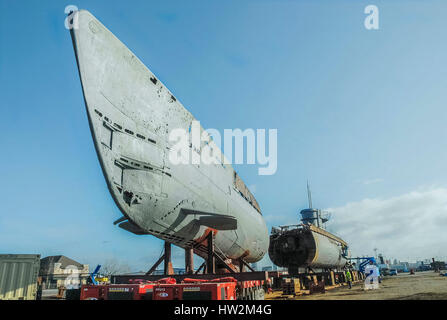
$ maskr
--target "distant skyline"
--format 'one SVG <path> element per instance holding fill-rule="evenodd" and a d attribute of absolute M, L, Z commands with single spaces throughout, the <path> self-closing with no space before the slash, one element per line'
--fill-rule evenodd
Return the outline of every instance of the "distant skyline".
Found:
<path fill-rule="evenodd" d="M 121 215 L 108 192 L 92 142 L 70 35 L 64 26 L 64 7 L 70 4 L 90 11 L 138 56 L 205 128 L 278 129 L 278 171 L 272 176 L 258 176 L 258 166 L 234 165 L 235 169 L 254 193 L 269 227 L 298 222 L 300 210 L 307 207 L 306 180 L 310 181 L 314 207 L 330 211 L 333 217 L 327 228 L 349 242 L 353 255 L 373 255 L 376 248 L 387 257 L 404 261 L 446 256 L 447 192 L 447 128 L 447 82 L 446 2 L 439 0 L 415 1 L 395 0 L 285 1 L 154 1 L 69 1 L 0 1 L 0 42 L 1 134 L 0 184 L 0 253 L 39 253 L 43 256 L 61 254 L 92 266 L 113 258 L 130 265 L 133 271 L 147 270 L 161 254 L 163 242 L 155 237 L 134 235 L 112 225 Z M 364 8 L 371 3 L 380 9 L 380 30 L 366 30 Z M 181 268 L 184 263 L 181 248 L 173 251 L 174 266 Z M 267 256 L 257 264 L 260 268 L 271 263 Z"/>

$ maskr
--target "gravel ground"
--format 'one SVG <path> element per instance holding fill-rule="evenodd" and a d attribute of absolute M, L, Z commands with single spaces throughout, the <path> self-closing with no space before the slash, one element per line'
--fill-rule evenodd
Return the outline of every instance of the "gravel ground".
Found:
<path fill-rule="evenodd" d="M 363 283 L 354 284 L 352 290 L 346 286 L 332 289 L 323 294 L 306 295 L 298 296 L 292 299 L 299 300 L 441 300 L 447 300 L 447 277 L 443 277 L 431 270 L 426 272 L 417 272 L 413 275 L 406 273 L 398 274 L 397 276 L 385 277 L 377 290 L 363 290 Z"/>

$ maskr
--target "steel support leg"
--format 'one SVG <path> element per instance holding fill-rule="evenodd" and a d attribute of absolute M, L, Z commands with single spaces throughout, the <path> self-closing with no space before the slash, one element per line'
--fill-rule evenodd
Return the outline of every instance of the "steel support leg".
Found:
<path fill-rule="evenodd" d="M 161 263 L 163 260 L 164 262 L 165 254 L 163 254 L 159 259 L 151 268 L 146 274 L 147 275 L 151 275 Z"/>
<path fill-rule="evenodd" d="M 207 269 L 206 269 L 208 274 L 215 274 L 215 266 L 214 247 L 214 236 L 212 232 L 211 231 L 207 237 L 208 252 L 207 263 Z"/>
<path fill-rule="evenodd" d="M 166 275 L 170 275 L 174 274 L 172 265 L 171 256 L 171 243 L 165 241 L 164 246 L 164 252 L 165 250 L 164 259 L 164 274 Z"/>
<path fill-rule="evenodd" d="M 194 263 L 193 254 L 193 250 L 192 248 L 189 248 L 185 249 L 185 273 L 188 274 L 193 274 L 194 270 Z"/>

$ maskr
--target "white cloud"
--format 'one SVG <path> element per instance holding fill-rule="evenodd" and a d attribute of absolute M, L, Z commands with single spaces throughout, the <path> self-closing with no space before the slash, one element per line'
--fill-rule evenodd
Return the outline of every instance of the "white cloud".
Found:
<path fill-rule="evenodd" d="M 328 224 L 328 230 L 340 236 L 349 243 L 353 255 L 370 255 L 374 253 L 374 248 L 378 248 L 378 253 L 382 253 L 388 258 L 396 258 L 402 260 L 416 260 L 416 259 L 447 256 L 447 188 L 436 188 L 423 191 L 416 191 L 387 199 L 367 199 L 357 202 L 348 203 L 342 207 L 326 209 L 332 213 L 332 220 Z"/>

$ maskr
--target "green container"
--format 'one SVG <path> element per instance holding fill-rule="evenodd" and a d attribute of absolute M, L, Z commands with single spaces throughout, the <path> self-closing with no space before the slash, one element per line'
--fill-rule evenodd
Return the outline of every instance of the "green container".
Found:
<path fill-rule="evenodd" d="M 40 267 L 40 254 L 0 254 L 0 300 L 35 300 L 37 293 L 37 279 Z"/>

